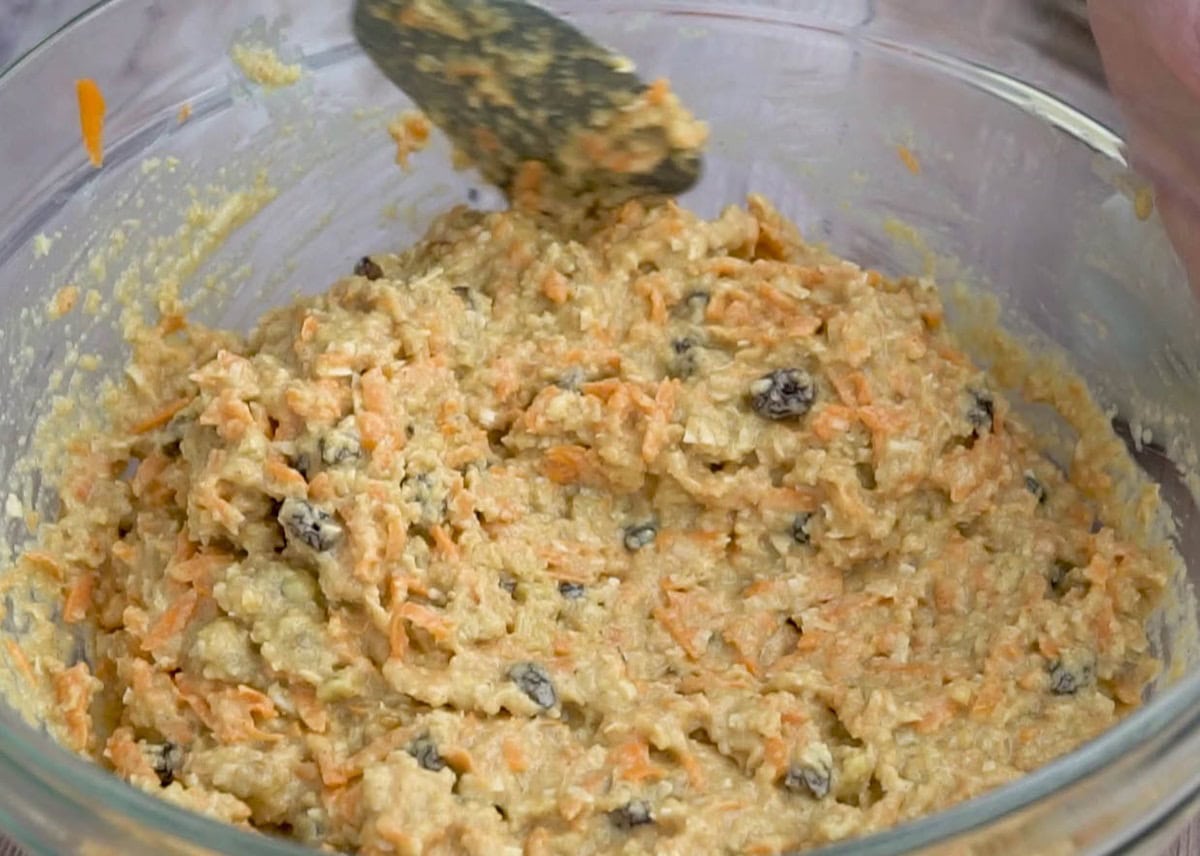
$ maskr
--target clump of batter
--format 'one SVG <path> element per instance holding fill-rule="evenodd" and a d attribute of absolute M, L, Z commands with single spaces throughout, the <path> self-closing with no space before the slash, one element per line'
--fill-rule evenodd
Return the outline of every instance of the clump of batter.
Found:
<path fill-rule="evenodd" d="M 569 233 L 530 210 L 449 212 L 407 253 L 366 257 L 326 294 L 268 314 L 246 340 L 169 317 L 140 338 L 109 432 L 76 437 L 61 488 L 62 513 L 20 565 L 61 585 L 63 618 L 88 638 L 86 656 L 56 670 L 63 739 L 138 787 L 236 824 L 360 854 L 776 853 L 867 833 L 937 810 L 1011 780 L 1099 734 L 1135 706 L 1157 669 L 1143 629 L 1168 575 L 1127 538 L 1095 519 L 1091 503 L 1039 450 L 1004 398 L 943 329 L 938 293 L 924 279 L 891 280 L 812 247 L 760 197 L 708 223 L 673 203 L 630 202 Z"/>

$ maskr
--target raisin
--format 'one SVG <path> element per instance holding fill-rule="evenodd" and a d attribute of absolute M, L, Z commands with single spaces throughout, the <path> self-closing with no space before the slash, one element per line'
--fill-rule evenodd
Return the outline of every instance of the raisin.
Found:
<path fill-rule="evenodd" d="M 575 582 L 563 581 L 558 584 L 558 589 L 561 596 L 570 600 L 576 600 L 584 597 L 587 588 L 582 584 Z"/>
<path fill-rule="evenodd" d="M 612 825 L 621 830 L 630 830 L 636 827 L 650 824 L 654 822 L 649 804 L 645 800 L 634 799 L 622 806 L 609 812 L 608 816 Z"/>
<path fill-rule="evenodd" d="M 1047 499 L 1047 493 L 1043 484 L 1031 473 L 1027 472 L 1024 477 L 1024 482 L 1026 490 L 1034 496 L 1035 496 L 1039 505 L 1044 504 Z"/>
<path fill-rule="evenodd" d="M 1047 574 L 1047 581 L 1054 592 L 1061 595 L 1068 587 L 1068 579 L 1075 566 L 1069 561 L 1059 559 L 1054 562 L 1052 567 Z"/>
<path fill-rule="evenodd" d="M 175 777 L 182 763 L 182 749 L 175 744 L 168 742 L 154 748 L 155 750 L 152 765 L 162 787 L 167 787 L 175 781 Z"/>
<path fill-rule="evenodd" d="M 984 390 L 967 389 L 971 400 L 966 413 L 966 417 L 973 429 L 974 436 L 978 437 L 983 431 L 992 429 L 994 425 L 994 400 L 991 394 Z"/>
<path fill-rule="evenodd" d="M 1057 695 L 1073 695 L 1091 681 L 1092 671 L 1089 666 L 1073 666 L 1060 660 L 1055 660 L 1049 664 L 1050 691 Z"/>
<path fill-rule="evenodd" d="M 448 490 L 429 473 L 416 473 L 406 476 L 401 483 L 401 495 L 405 501 L 418 503 L 419 515 L 417 522 L 426 527 L 440 523 L 445 518 L 448 508 Z"/>
<path fill-rule="evenodd" d="M 278 515 L 278 520 L 285 530 L 289 543 L 299 542 L 318 552 L 328 552 L 340 541 L 344 531 L 331 513 L 303 499 L 289 498 L 283 502 Z"/>
<path fill-rule="evenodd" d="M 793 368 L 775 370 L 750 385 L 750 399 L 753 410 L 761 417 L 775 421 L 799 418 L 810 410 L 816 397 L 816 389 L 812 378 L 804 369 Z"/>
<path fill-rule="evenodd" d="M 578 392 L 586 379 L 586 375 L 583 369 L 579 367 L 570 367 L 554 384 L 564 390 Z"/>
<path fill-rule="evenodd" d="M 657 535 L 657 525 L 651 521 L 650 523 L 637 524 L 627 527 L 624 531 L 623 541 L 625 548 L 631 552 L 635 552 L 653 543 Z"/>
<path fill-rule="evenodd" d="M 695 374 L 698 367 L 698 356 L 695 342 L 690 336 L 671 340 L 671 353 L 667 364 L 668 375 L 675 378 L 685 379 Z"/>
<path fill-rule="evenodd" d="M 339 466 L 360 459 L 362 452 L 361 442 L 356 428 L 343 424 L 322 436 L 319 442 L 320 453 L 322 461 L 329 466 Z"/>
<path fill-rule="evenodd" d="M 413 757 L 423 769 L 433 772 L 438 772 L 446 767 L 446 763 L 439 752 L 436 743 L 427 733 L 418 737 L 410 743 L 407 749 L 409 755 Z"/>
<path fill-rule="evenodd" d="M 558 700 L 556 691 L 552 679 L 544 667 L 539 664 L 531 662 L 524 662 L 513 666 L 508 672 L 508 676 L 519 689 L 540 707 L 547 710 L 554 707 Z"/>
<path fill-rule="evenodd" d="M 383 277 L 383 271 L 381 267 L 368 256 L 363 256 L 354 267 L 354 273 L 367 279 L 372 281 L 377 280 Z"/>
<path fill-rule="evenodd" d="M 808 528 L 814 514 L 807 512 L 800 512 L 794 517 L 792 527 L 792 536 L 795 543 L 802 545 L 806 545 L 810 543 L 811 539 L 811 534 Z"/>
<path fill-rule="evenodd" d="M 821 799 L 829 793 L 831 786 L 831 769 L 813 765 L 791 765 L 786 772 L 783 782 L 784 787 L 796 793 L 806 789 L 814 798 Z"/>

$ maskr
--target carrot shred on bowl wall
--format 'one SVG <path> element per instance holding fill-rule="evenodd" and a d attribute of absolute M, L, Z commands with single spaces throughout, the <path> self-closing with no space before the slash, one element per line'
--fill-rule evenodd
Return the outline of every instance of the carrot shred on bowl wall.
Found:
<path fill-rule="evenodd" d="M 92 165 L 98 168 L 103 165 L 103 126 L 106 107 L 104 97 L 97 83 L 89 78 L 76 80 L 76 88 L 79 110 L 81 131 L 84 145 Z"/>

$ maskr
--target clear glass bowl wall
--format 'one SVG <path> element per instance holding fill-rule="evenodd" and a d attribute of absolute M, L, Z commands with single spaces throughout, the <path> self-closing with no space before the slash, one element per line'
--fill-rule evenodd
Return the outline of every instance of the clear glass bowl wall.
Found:
<path fill-rule="evenodd" d="M 997 295 L 1010 324 L 1059 345 L 1106 405 L 1127 415 L 1136 403 L 1158 404 L 1180 417 L 1170 426 L 1147 423 L 1166 450 L 1193 443 L 1200 420 L 1198 310 L 1157 222 L 1138 220 L 1115 126 L 1119 121 L 1090 64 L 1006 0 L 826 0 L 643 2 L 556 0 L 547 4 L 626 53 L 650 76 L 665 75 L 714 131 L 704 180 L 684 201 L 708 214 L 752 191 L 766 192 L 812 236 L 862 263 L 898 273 L 922 268 L 923 258 L 888 229 L 889 217 L 917 228 L 939 261 L 935 272 L 948 283 L 963 278 Z M 0 472 L 9 473 L 47 408 L 49 376 L 62 365 L 68 340 L 118 366 L 123 344 L 112 320 L 80 321 L 49 336 L 27 323 L 53 293 L 87 265 L 87 255 L 121 219 L 153 220 L 159 234 L 179 224 L 178 199 L 137 204 L 146 158 L 179 158 L 176 183 L 159 185 L 160 194 L 211 181 L 236 185 L 264 169 L 280 195 L 200 267 L 194 282 L 211 273 L 237 286 L 198 303 L 199 319 L 244 328 L 268 306 L 327 287 L 364 253 L 411 244 L 436 213 L 477 193 L 483 205 L 500 205 L 499 195 L 449 167 L 448 147 L 439 140 L 409 175 L 398 171 L 381 125 L 406 102 L 352 45 L 348 4 L 274 0 L 199 4 L 184 0 L 112 0 L 70 24 L 0 78 L 0 353 L 10 370 L 0 375 Z M 1193 759 L 1200 750 L 1200 679 L 1190 671 L 1121 726 L 1072 755 L 1006 788 L 940 815 L 828 851 L 865 854 L 920 852 L 1158 852 L 1186 816 L 1200 785 Z M 33 852 L 295 854 L 301 849 L 207 821 L 145 796 L 68 754 L 0 708 L 0 825 Z M 244 82 L 228 60 L 228 48 L 251 31 L 303 59 L 307 75 L 296 88 L 263 94 Z M 86 165 L 78 139 L 74 80 L 86 76 L 102 82 L 109 104 L 107 164 L 97 172 Z M 1200 572 L 1200 537 L 1194 503 L 1164 454 L 1150 448 L 1138 458 L 1161 483 L 1184 533 L 1179 547 L 1193 573 Z M 35 257 L 30 244 L 37 233 L 59 236 L 46 257 Z M 923 168 L 915 175 L 898 159 L 898 145 L 915 151 Z M 9 520 L 7 536 L 19 542 L 22 527 Z"/>

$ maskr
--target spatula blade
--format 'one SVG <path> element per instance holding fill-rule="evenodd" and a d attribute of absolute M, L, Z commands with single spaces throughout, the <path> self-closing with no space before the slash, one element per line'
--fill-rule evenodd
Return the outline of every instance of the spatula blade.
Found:
<path fill-rule="evenodd" d="M 628 121 L 629 113 L 654 101 L 652 91 L 633 71 L 631 63 L 603 48 L 551 13 L 521 0 L 358 0 L 353 19 L 358 41 L 387 77 L 408 94 L 488 179 L 506 190 L 523 162 L 536 160 L 547 165 L 572 190 L 595 190 L 618 186 L 646 192 L 677 194 L 694 184 L 702 170 L 695 130 L 701 126 L 684 111 L 665 109 L 643 113 L 649 120 Z"/>

